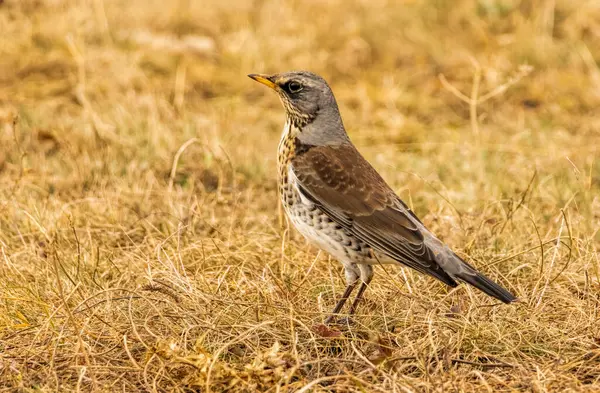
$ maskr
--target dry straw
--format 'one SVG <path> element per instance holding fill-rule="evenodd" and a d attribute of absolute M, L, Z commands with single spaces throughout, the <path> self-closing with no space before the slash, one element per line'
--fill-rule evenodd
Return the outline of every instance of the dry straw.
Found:
<path fill-rule="evenodd" d="M 599 94 L 600 8 L 594 0 L 437 1 L 214 1 L 0 0 L 0 338 L 0 391 L 305 392 L 600 391 L 600 234 Z M 521 303 L 503 306 L 464 286 L 452 290 L 406 269 L 380 267 L 353 324 L 335 338 L 322 338 L 314 332 L 344 287 L 340 266 L 311 248 L 278 218 L 274 157 L 283 116 L 278 100 L 245 78 L 249 72 L 275 72 L 299 68 L 310 69 L 328 78 L 338 99 L 345 123 L 356 145 L 438 236 L 487 274 L 520 296 Z"/>

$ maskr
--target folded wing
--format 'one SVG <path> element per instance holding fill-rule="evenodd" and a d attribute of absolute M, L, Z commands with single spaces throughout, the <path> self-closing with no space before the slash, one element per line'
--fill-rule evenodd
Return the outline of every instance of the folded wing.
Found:
<path fill-rule="evenodd" d="M 434 253 L 425 243 L 419 220 L 395 194 L 375 170 L 351 144 L 330 146 L 316 146 L 302 149 L 302 153 L 293 158 L 291 164 L 291 175 L 296 178 L 299 192 L 306 198 L 321 208 L 331 219 L 379 252 L 418 271 L 432 276 L 451 286 L 456 286 L 457 282 L 436 263 Z"/>

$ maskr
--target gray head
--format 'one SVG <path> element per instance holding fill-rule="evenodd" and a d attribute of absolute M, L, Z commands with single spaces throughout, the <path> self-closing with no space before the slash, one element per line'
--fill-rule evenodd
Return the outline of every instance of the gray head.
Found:
<path fill-rule="evenodd" d="M 341 125 L 341 119 L 339 119 L 339 112 L 336 101 L 330 88 L 326 81 L 321 77 L 313 73 L 305 71 L 292 71 L 288 72 L 270 75 L 260 74 L 251 74 L 247 76 L 271 88 L 277 92 L 290 120 L 299 127 L 305 126 L 313 122 L 318 117 L 323 117 L 330 121 L 339 121 Z"/>

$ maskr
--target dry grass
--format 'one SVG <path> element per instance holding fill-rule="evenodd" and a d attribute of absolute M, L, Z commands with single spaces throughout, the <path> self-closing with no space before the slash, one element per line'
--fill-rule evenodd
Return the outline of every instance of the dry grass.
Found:
<path fill-rule="evenodd" d="M 278 1 L 6 0 L 0 3 L 0 379 L 1 391 L 231 391 L 307 392 L 600 391 L 600 160 L 600 7 L 596 1 L 548 0 L 366 1 Z M 244 76 L 250 72 L 273 72 L 306 68 L 326 76 L 336 93 L 347 128 L 359 148 L 433 231 L 484 271 L 519 295 L 521 303 L 505 307 L 463 285 L 452 291 L 411 271 L 380 267 L 353 326 L 335 339 L 318 338 L 310 327 L 322 320 L 344 287 L 340 265 L 310 248 L 279 216 L 276 200 L 274 155 L 284 115 L 276 96 Z"/>

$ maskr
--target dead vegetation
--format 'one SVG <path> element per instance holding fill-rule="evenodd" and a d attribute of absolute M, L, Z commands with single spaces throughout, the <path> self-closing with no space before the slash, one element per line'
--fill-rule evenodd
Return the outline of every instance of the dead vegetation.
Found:
<path fill-rule="evenodd" d="M 234 1 L 0 0 L 0 287 L 0 390 L 5 391 L 299 392 L 600 391 L 600 234 L 600 117 L 600 7 L 596 1 L 545 0 L 373 1 Z M 277 99 L 245 77 L 249 72 L 273 72 L 306 68 L 326 76 L 336 93 L 347 128 L 358 147 L 435 233 L 469 260 L 517 294 L 522 302 L 507 307 L 463 286 L 452 291 L 407 269 L 379 268 L 354 325 L 335 338 L 318 337 L 313 328 L 331 308 L 344 286 L 340 265 L 319 254 L 287 227 L 277 208 L 274 155 L 284 115 Z"/>

